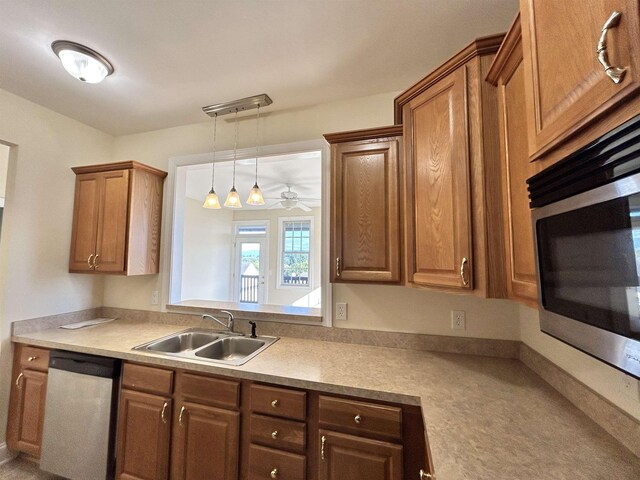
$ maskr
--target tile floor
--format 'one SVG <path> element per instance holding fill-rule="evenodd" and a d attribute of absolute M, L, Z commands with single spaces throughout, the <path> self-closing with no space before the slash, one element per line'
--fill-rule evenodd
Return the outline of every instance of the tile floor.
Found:
<path fill-rule="evenodd" d="M 0 466 L 0 480 L 51 480 L 62 479 L 60 477 L 43 472 L 40 471 L 35 463 L 20 457 Z"/>

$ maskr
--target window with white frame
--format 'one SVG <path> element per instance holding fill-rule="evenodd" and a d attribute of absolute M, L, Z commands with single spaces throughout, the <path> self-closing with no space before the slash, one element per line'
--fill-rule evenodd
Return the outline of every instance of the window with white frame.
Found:
<path fill-rule="evenodd" d="M 279 280 L 279 288 L 309 288 L 312 268 L 312 259 L 313 217 L 279 217 L 279 268 L 278 272 Z"/>

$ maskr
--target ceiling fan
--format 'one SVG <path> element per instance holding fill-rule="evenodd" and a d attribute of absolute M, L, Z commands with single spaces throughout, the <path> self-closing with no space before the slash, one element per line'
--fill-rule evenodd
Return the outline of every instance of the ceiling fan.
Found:
<path fill-rule="evenodd" d="M 310 207 L 303 202 L 306 201 L 318 201 L 321 199 L 307 198 L 299 197 L 297 192 L 291 190 L 291 186 L 287 184 L 287 190 L 280 193 L 280 198 L 271 198 L 267 197 L 266 199 L 273 200 L 279 200 L 268 207 L 269 209 L 283 208 L 287 210 L 291 210 L 295 208 L 298 208 L 305 212 L 311 211 Z"/>

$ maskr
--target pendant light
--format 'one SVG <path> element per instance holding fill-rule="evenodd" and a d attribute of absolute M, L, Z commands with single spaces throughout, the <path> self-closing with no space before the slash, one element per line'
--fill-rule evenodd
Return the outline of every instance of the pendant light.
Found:
<path fill-rule="evenodd" d="M 260 106 L 258 103 L 257 112 L 256 139 L 256 149 L 255 172 L 255 182 L 249 194 L 249 197 L 246 203 L 249 205 L 264 205 L 265 202 L 260 188 L 258 185 L 258 163 L 259 157 L 260 135 L 259 123 L 260 115 Z"/>
<path fill-rule="evenodd" d="M 215 170 L 216 154 L 217 115 L 217 114 L 214 114 L 213 150 L 212 175 L 211 182 L 211 189 L 205 199 L 203 205 L 204 208 L 211 209 L 220 209 L 221 207 L 219 199 L 214 189 Z"/>
<path fill-rule="evenodd" d="M 236 190 L 235 186 L 236 170 L 236 161 L 238 138 L 238 122 L 237 118 L 238 114 L 238 108 L 235 111 L 235 139 L 234 146 L 233 169 L 233 180 L 232 187 L 225 201 L 224 206 L 230 208 L 242 208 L 242 204 L 239 195 Z"/>

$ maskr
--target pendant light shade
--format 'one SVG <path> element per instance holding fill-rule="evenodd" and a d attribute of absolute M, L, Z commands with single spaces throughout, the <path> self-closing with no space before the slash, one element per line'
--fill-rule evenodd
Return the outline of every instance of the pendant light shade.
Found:
<path fill-rule="evenodd" d="M 224 206 L 230 208 L 242 208 L 242 204 L 239 196 L 237 192 L 235 187 L 236 169 L 236 161 L 238 138 L 238 121 L 237 119 L 238 111 L 236 108 L 235 113 L 235 140 L 234 145 L 233 168 L 233 180 L 232 187 L 225 201 Z"/>
<path fill-rule="evenodd" d="M 216 147 L 217 125 L 217 113 L 214 117 L 214 124 L 213 147 L 212 177 L 211 184 L 211 188 L 203 203 L 202 207 L 209 209 L 220 209 L 221 205 L 217 194 L 214 189 L 215 172 L 216 152 Z"/>
<path fill-rule="evenodd" d="M 260 133 L 259 127 L 260 125 L 260 104 L 258 104 L 257 110 L 256 133 L 256 149 L 255 172 L 255 182 L 249 194 L 247 202 L 248 205 L 253 205 L 257 206 L 262 205 L 265 203 L 262 192 L 258 184 L 258 161 L 259 157 L 260 137 L 259 133 Z"/>
<path fill-rule="evenodd" d="M 74 42 L 66 41 L 56 41 L 52 43 L 51 47 L 54 52 L 59 58 L 63 66 L 68 73 L 79 80 L 88 83 L 99 83 L 114 72 L 114 68 L 106 58 L 97 52 L 83 45 Z"/>

